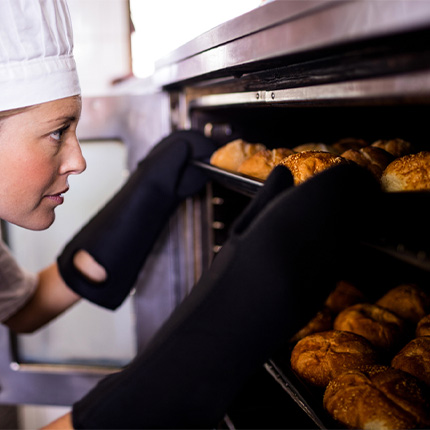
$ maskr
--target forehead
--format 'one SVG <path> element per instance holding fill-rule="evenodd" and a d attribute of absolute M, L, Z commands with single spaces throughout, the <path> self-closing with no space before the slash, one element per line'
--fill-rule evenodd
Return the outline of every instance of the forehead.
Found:
<path fill-rule="evenodd" d="M 0 120 L 0 138 L 21 135 L 30 133 L 34 135 L 50 131 L 54 128 L 60 126 L 66 122 L 71 123 L 77 123 L 80 117 L 82 105 L 80 96 L 74 96 L 45 103 L 26 108 L 19 112 L 10 116 L 7 116 Z"/>
<path fill-rule="evenodd" d="M 82 106 L 81 99 L 79 96 L 74 96 L 40 104 L 33 107 L 28 111 L 29 115 L 35 115 L 40 116 L 47 120 L 53 117 L 75 117 L 78 119 L 80 115 Z"/>

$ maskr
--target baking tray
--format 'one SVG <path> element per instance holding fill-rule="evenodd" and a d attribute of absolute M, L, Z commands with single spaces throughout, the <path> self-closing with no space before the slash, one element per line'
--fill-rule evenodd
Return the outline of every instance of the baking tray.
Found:
<path fill-rule="evenodd" d="M 322 402 L 322 392 L 318 395 L 314 393 L 299 380 L 293 373 L 289 365 L 287 365 L 284 361 L 274 358 L 267 361 L 264 365 L 266 370 L 290 397 L 305 413 L 315 424 L 318 429 L 334 429 L 339 427 L 332 418 L 328 416 L 327 412 L 323 409 Z"/>
<path fill-rule="evenodd" d="M 391 199 L 388 199 L 385 213 L 389 214 L 381 225 L 381 233 L 368 240 L 361 242 L 364 246 L 376 250 L 402 262 L 412 265 L 423 271 L 430 272 L 430 230 L 427 225 L 430 218 L 430 192 L 403 192 L 401 193 L 390 193 Z M 211 179 L 234 191 L 241 193 L 252 198 L 264 184 L 264 181 L 231 171 L 210 165 L 208 161 L 195 161 L 191 162 L 206 172 Z"/>
<path fill-rule="evenodd" d="M 209 164 L 209 162 L 205 162 L 194 160 L 193 159 L 192 164 L 198 167 L 206 172 L 210 178 L 225 186 L 227 188 L 245 195 L 252 198 L 264 184 L 264 181 L 259 180 L 246 175 L 220 168 Z"/>

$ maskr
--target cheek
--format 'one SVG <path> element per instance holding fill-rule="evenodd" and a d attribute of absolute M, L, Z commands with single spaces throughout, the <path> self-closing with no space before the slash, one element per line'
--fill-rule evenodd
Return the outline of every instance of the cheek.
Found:
<path fill-rule="evenodd" d="M 57 168 L 53 160 L 35 153 L 31 154 L 23 154 L 16 153 L 14 156 L 0 157 L 0 166 L 1 176 L 0 191 L 2 198 L 15 199 L 21 199 L 25 196 L 28 199 L 37 198 L 40 194 L 51 182 L 55 176 Z"/>

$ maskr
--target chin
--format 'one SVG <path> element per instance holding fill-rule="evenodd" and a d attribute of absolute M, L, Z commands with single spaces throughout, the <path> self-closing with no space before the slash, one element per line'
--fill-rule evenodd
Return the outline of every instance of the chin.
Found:
<path fill-rule="evenodd" d="M 50 216 L 40 217 L 35 218 L 37 219 L 29 219 L 22 222 L 16 222 L 10 221 L 14 224 L 26 229 L 36 231 L 40 231 L 48 229 L 53 223 L 55 220 L 55 214 L 51 213 Z"/>

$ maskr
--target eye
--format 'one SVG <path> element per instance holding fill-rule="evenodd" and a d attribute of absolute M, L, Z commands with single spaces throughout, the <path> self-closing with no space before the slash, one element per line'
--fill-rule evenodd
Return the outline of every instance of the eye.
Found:
<path fill-rule="evenodd" d="M 68 125 L 61 128 L 50 133 L 50 137 L 54 139 L 55 141 L 60 142 L 61 142 L 63 136 L 66 131 L 69 127 L 69 125 Z"/>

